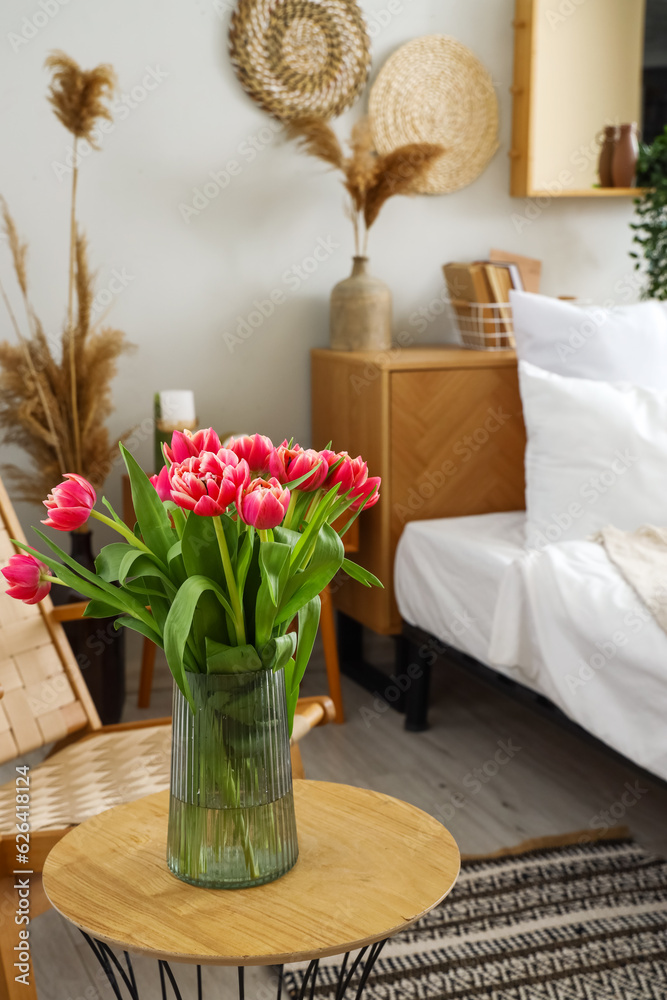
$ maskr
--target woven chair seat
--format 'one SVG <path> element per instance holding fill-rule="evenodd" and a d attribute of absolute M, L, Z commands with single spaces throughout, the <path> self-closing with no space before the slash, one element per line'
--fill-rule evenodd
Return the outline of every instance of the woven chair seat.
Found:
<path fill-rule="evenodd" d="M 95 733 L 67 747 L 30 770 L 30 789 L 29 820 L 32 831 L 61 829 L 77 824 L 114 806 L 169 788 L 171 749 L 171 726 L 164 724 L 137 729 Z M 16 814 L 16 786 L 14 780 L 0 787 L 0 836 L 15 833 Z M 300 740 L 312 728 L 306 717 L 296 713 L 292 742 Z"/>
<path fill-rule="evenodd" d="M 171 726 L 167 724 L 136 729 L 94 734 L 67 747 L 29 770 L 30 788 L 29 820 L 31 831 L 62 829 L 77 824 L 112 807 L 169 788 L 170 775 Z M 16 786 L 13 780 L 0 788 L 0 836 L 14 835 L 16 830 Z"/>

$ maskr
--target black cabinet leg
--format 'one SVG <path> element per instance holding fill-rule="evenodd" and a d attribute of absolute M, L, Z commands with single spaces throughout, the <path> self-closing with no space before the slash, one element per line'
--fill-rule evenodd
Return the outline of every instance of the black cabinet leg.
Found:
<path fill-rule="evenodd" d="M 428 719 L 428 713 L 431 671 L 431 665 L 418 656 L 413 655 L 408 661 L 407 672 L 411 682 L 406 694 L 406 707 L 405 730 L 413 732 L 420 732 L 429 728 Z M 406 643 L 410 653 L 415 654 L 417 649 L 414 645 Z"/>
<path fill-rule="evenodd" d="M 338 652 L 341 664 L 358 664 L 363 662 L 363 626 L 350 616 L 338 611 L 337 618 Z"/>

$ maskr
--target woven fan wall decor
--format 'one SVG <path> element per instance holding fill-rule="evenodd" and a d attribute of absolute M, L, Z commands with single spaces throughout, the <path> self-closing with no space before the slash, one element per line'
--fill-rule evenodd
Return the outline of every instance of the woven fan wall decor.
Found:
<path fill-rule="evenodd" d="M 310 115 L 329 118 L 337 116 L 354 103 L 366 83 L 370 67 L 370 44 L 363 17 L 356 0 L 239 0 L 231 19 L 230 36 L 231 59 L 240 82 L 248 94 L 268 112 L 283 120 Z"/>
<path fill-rule="evenodd" d="M 402 46 L 384 65 L 371 91 L 369 109 L 377 151 L 384 154 L 404 144 L 422 142 L 441 144 L 446 150 L 415 188 L 420 193 L 449 193 L 465 187 L 481 174 L 498 148 L 498 103 L 492 80 L 485 68 L 467 47 L 450 37 L 435 35 L 416 39 Z"/>

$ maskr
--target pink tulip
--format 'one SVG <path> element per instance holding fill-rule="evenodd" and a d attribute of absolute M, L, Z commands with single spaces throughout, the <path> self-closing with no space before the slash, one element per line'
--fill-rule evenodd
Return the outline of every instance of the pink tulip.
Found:
<path fill-rule="evenodd" d="M 201 461 L 201 470 L 205 472 L 209 472 L 215 475 L 223 476 L 225 467 L 229 466 L 233 468 L 237 467 L 240 461 L 235 452 L 225 448 L 220 448 L 217 453 L 209 452 L 204 452 L 199 456 Z"/>
<path fill-rule="evenodd" d="M 235 499 L 239 489 L 243 489 L 250 481 L 250 472 L 246 461 L 239 461 L 236 466 L 221 464 L 215 455 L 205 453 L 200 457 L 192 457 L 181 463 L 172 465 L 169 470 L 169 478 L 172 500 L 181 507 L 201 516 L 216 516 L 222 514 Z M 213 467 L 216 471 L 207 471 L 202 466 L 209 468 Z"/>
<path fill-rule="evenodd" d="M 351 498 L 356 498 L 348 510 L 356 512 L 363 506 L 364 511 L 369 509 L 375 505 L 380 499 L 379 489 L 381 484 L 381 477 L 368 477 L 362 485 L 355 487 L 350 495 Z"/>
<path fill-rule="evenodd" d="M 47 526 L 64 531 L 72 531 L 82 526 L 88 520 L 91 511 L 96 501 L 96 493 L 91 484 L 82 476 L 75 474 L 66 474 L 66 481 L 58 485 L 43 503 L 49 511 L 49 517 L 41 522 Z"/>
<path fill-rule="evenodd" d="M 243 522 L 260 530 L 267 530 L 280 525 L 287 511 L 290 500 L 290 491 L 282 486 L 277 479 L 272 478 L 267 481 L 260 479 L 255 479 L 247 488 L 239 490 L 236 502 L 237 509 Z"/>
<path fill-rule="evenodd" d="M 298 485 L 298 489 L 306 492 L 318 490 L 328 475 L 328 465 L 319 452 L 310 449 L 299 451 L 289 462 L 287 469 L 287 483 L 297 480 L 312 470 L 312 474 Z"/>
<path fill-rule="evenodd" d="M 332 452 L 323 452 L 327 459 L 330 469 L 336 462 L 340 462 L 336 468 L 329 472 L 324 485 L 327 490 L 333 487 L 336 483 L 340 483 L 340 494 L 346 494 L 350 489 L 360 487 L 365 481 L 368 475 L 367 463 L 359 456 L 355 459 L 351 458 L 347 452 L 341 452 L 332 457 Z"/>
<path fill-rule="evenodd" d="M 51 582 L 43 578 L 49 575 L 48 567 L 32 555 L 22 553 L 13 555 L 8 565 L 1 572 L 10 585 L 6 592 L 10 596 L 27 604 L 32 605 L 44 599 L 51 589 Z"/>
<path fill-rule="evenodd" d="M 268 471 L 270 476 L 277 479 L 283 486 L 288 480 L 288 467 L 290 462 L 297 454 L 303 450 L 298 444 L 291 449 L 286 438 L 282 444 L 274 448 L 269 458 L 269 467 Z"/>
<path fill-rule="evenodd" d="M 171 489 L 169 481 L 169 468 L 165 465 L 161 469 L 159 474 L 150 477 L 150 481 L 155 488 L 158 495 L 162 501 L 172 500 Z"/>
<path fill-rule="evenodd" d="M 244 459 L 248 464 L 252 474 L 263 475 L 269 471 L 270 458 L 274 448 L 272 442 L 268 437 L 258 434 L 246 436 L 237 439 L 231 438 L 228 446 L 240 459 Z"/>
<path fill-rule="evenodd" d="M 211 427 L 194 433 L 188 430 L 182 431 L 175 431 L 172 436 L 171 447 L 165 446 L 165 454 L 171 463 L 181 463 L 191 457 L 198 457 L 201 453 L 209 451 L 218 452 L 222 446 L 217 434 Z"/>

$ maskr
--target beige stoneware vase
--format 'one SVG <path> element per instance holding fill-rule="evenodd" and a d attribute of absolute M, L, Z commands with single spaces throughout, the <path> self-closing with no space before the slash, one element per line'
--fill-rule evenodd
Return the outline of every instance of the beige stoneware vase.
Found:
<path fill-rule="evenodd" d="M 367 273 L 368 258 L 354 256 L 351 276 L 337 284 L 332 291 L 330 309 L 330 345 L 333 350 L 347 351 L 386 350 L 391 346 L 392 328 L 392 298 L 390 289 L 380 280 Z"/>

